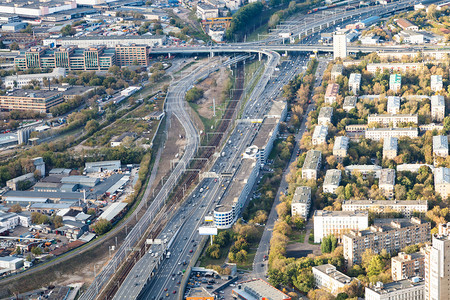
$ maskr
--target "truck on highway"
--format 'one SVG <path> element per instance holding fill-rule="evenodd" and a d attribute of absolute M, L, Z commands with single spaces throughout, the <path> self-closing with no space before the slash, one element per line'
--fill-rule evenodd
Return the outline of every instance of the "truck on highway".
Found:
<path fill-rule="evenodd" d="M 169 250 L 166 255 L 166 258 L 169 259 L 171 255 L 171 253 Z"/>
<path fill-rule="evenodd" d="M 205 190 L 203 188 L 200 188 L 199 192 L 201 193 Z"/>

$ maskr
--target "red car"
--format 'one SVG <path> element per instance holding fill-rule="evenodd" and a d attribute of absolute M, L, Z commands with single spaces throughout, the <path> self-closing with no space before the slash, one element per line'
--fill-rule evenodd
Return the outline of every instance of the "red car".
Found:
<path fill-rule="evenodd" d="M 175 291 L 174 289 L 173 294 L 176 294 L 176 290 Z"/>

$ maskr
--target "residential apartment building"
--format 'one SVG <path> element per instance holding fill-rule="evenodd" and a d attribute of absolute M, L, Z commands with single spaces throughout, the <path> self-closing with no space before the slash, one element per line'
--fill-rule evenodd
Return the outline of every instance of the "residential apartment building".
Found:
<path fill-rule="evenodd" d="M 432 91 L 437 92 L 443 89 L 443 80 L 442 75 L 431 75 L 431 82 L 430 86 Z"/>
<path fill-rule="evenodd" d="M 396 138 L 405 137 L 414 138 L 418 137 L 418 130 L 419 129 L 410 127 L 411 128 L 367 128 L 365 132 L 365 138 L 377 141 L 390 137 L 398 137 Z"/>
<path fill-rule="evenodd" d="M 337 295 L 346 285 L 350 284 L 353 279 L 350 277 L 338 271 L 337 271 L 336 267 L 330 264 L 321 265 L 312 267 L 312 272 L 314 277 L 315 285 L 318 288 L 326 290 L 332 294 Z"/>
<path fill-rule="evenodd" d="M 346 259 L 348 267 L 351 267 L 355 264 L 361 264 L 362 256 L 367 249 L 371 249 L 375 253 L 380 253 L 384 249 L 389 253 L 397 252 L 407 246 L 429 241 L 430 237 L 430 223 L 422 221 L 421 219 L 412 217 L 411 219 L 376 219 L 374 224 L 368 230 L 351 231 L 343 235 L 344 258 Z"/>
<path fill-rule="evenodd" d="M 330 193 L 334 194 L 340 183 L 342 175 L 342 171 L 340 170 L 335 169 L 331 169 L 326 171 L 326 173 L 323 184 L 323 192 L 326 193 Z"/>
<path fill-rule="evenodd" d="M 447 199 L 449 197 L 450 193 L 450 169 L 445 167 L 434 168 L 434 182 L 435 192 L 440 195 L 443 199 Z"/>
<path fill-rule="evenodd" d="M 379 214 L 394 211 L 402 213 L 406 217 L 411 217 L 413 214 L 413 212 L 426 213 L 428 210 L 428 204 L 427 200 L 345 200 L 342 204 L 342 211 L 350 211 L 365 210 L 372 211 Z"/>
<path fill-rule="evenodd" d="M 146 45 L 138 45 L 134 44 L 128 45 L 120 45 L 120 44 L 115 47 L 116 63 L 119 66 L 129 66 L 134 65 L 147 66 L 149 65 L 149 61 L 150 47 Z"/>
<path fill-rule="evenodd" d="M 292 216 L 300 216 L 306 219 L 308 218 L 310 208 L 311 204 L 311 187 L 301 186 L 296 188 L 291 204 L 291 212 Z"/>
<path fill-rule="evenodd" d="M 373 123 L 377 123 L 382 125 L 385 126 L 397 127 L 399 123 L 409 123 L 418 124 L 418 115 L 416 114 L 372 114 L 368 116 L 368 124 Z"/>
<path fill-rule="evenodd" d="M 378 71 L 383 72 L 384 70 L 388 70 L 392 72 L 404 72 L 412 70 L 416 70 L 420 69 L 425 65 L 422 63 L 372 63 L 367 65 L 367 71 L 374 74 Z"/>
<path fill-rule="evenodd" d="M 373 165 L 350 165 L 345 167 L 345 171 L 349 174 L 353 175 L 353 176 L 357 174 L 362 174 L 363 178 L 365 178 L 369 175 L 373 175 L 375 178 L 379 178 L 382 168 L 381 166 Z"/>
<path fill-rule="evenodd" d="M 342 163 L 344 159 L 347 155 L 347 153 L 349 142 L 349 138 L 346 136 L 340 136 L 336 137 L 333 148 L 333 154 L 336 158 L 336 160 L 340 163 Z"/>
<path fill-rule="evenodd" d="M 50 108 L 63 102 L 64 100 L 62 92 L 51 90 L 52 91 L 40 90 L 32 90 L 16 89 L 18 90 L 9 91 L 4 95 L 0 95 L 0 108 L 4 110 L 32 110 L 38 112 L 48 112 Z"/>
<path fill-rule="evenodd" d="M 445 100 L 444 96 L 440 95 L 433 95 L 431 98 L 431 115 L 433 120 L 440 122 L 442 122 L 445 116 Z"/>
<path fill-rule="evenodd" d="M 333 35 L 333 53 L 334 59 L 340 58 L 343 59 L 347 57 L 347 43 L 346 34 L 343 32 L 335 32 Z"/>
<path fill-rule="evenodd" d="M 337 95 L 339 94 L 339 85 L 336 83 L 332 83 L 328 84 L 325 95 L 325 103 L 328 104 L 332 104 L 335 102 L 336 102 Z"/>
<path fill-rule="evenodd" d="M 343 74 L 343 70 L 344 68 L 342 64 L 334 64 L 331 71 L 331 80 L 336 80 L 338 76 L 342 75 Z"/>
<path fill-rule="evenodd" d="M 80 49 L 74 46 L 68 46 L 55 49 L 51 49 L 44 47 L 35 47 L 31 48 L 22 55 L 15 57 L 14 62 L 15 67 L 21 70 L 33 68 L 41 68 L 45 69 L 62 68 L 69 70 L 100 71 L 107 71 L 111 66 L 116 64 L 116 55 L 114 49 L 107 49 L 105 46 L 91 47 L 84 49 Z"/>
<path fill-rule="evenodd" d="M 379 189 L 383 191 L 384 195 L 389 199 L 392 199 L 394 196 L 395 176 L 396 173 L 394 169 L 382 169 L 380 173 L 379 184 Z"/>
<path fill-rule="evenodd" d="M 423 167 L 428 167 L 434 174 L 434 166 L 426 164 L 400 164 L 398 165 L 397 166 L 397 172 L 402 172 L 406 171 L 414 173 L 418 173 L 420 168 Z"/>
<path fill-rule="evenodd" d="M 398 138 L 394 137 L 388 137 L 383 140 L 383 159 L 393 159 L 397 156 L 398 146 Z"/>
<path fill-rule="evenodd" d="M 387 106 L 387 110 L 388 114 L 398 114 L 400 110 L 401 98 L 402 97 L 394 96 L 389 96 L 388 99 Z"/>
<path fill-rule="evenodd" d="M 321 151 L 313 150 L 309 150 L 305 158 L 302 169 L 302 178 L 304 179 L 311 180 L 317 180 L 317 173 L 320 167 L 322 158 L 321 155 Z"/>
<path fill-rule="evenodd" d="M 423 279 L 417 277 L 410 280 L 408 279 L 393 282 L 384 284 L 379 281 L 375 286 L 369 287 L 365 287 L 365 300 L 392 300 L 396 299 L 413 300 L 425 300 L 424 286 L 425 286 Z"/>
<path fill-rule="evenodd" d="M 357 73 L 351 73 L 349 79 L 348 84 L 349 88 L 349 92 L 351 92 L 355 95 L 357 95 L 358 94 L 360 90 L 361 80 L 361 74 Z"/>
<path fill-rule="evenodd" d="M 425 274 L 425 264 L 424 260 L 425 256 L 421 253 L 414 253 L 408 254 L 401 252 L 396 256 L 391 258 L 391 273 L 393 281 L 397 281 L 405 279 L 409 279 L 415 277 L 419 277 L 424 278 Z"/>
<path fill-rule="evenodd" d="M 437 136 L 433 136 L 433 153 L 435 157 L 442 157 L 444 158 L 448 156 L 448 139 L 447 135 L 439 135 Z"/>
<path fill-rule="evenodd" d="M 327 126 L 332 123 L 331 122 L 333 114 L 333 108 L 331 107 L 322 107 L 320 110 L 318 117 L 318 124 L 320 125 Z"/>
<path fill-rule="evenodd" d="M 197 5 L 197 9 L 196 11 L 197 17 L 203 20 L 207 20 L 209 18 L 215 18 L 219 17 L 219 10 L 218 8 L 208 4 L 204 4 L 202 3 Z"/>
<path fill-rule="evenodd" d="M 315 145 L 325 144 L 326 142 L 327 137 L 328 133 L 328 127 L 326 126 L 321 125 L 317 125 L 314 130 L 312 138 L 312 144 Z"/>
<path fill-rule="evenodd" d="M 43 41 L 43 46 L 52 44 L 59 46 L 75 46 L 80 48 L 84 48 L 95 47 L 99 45 L 108 47 L 109 48 L 114 48 L 118 45 L 130 45 L 134 44 L 139 45 L 146 45 L 150 47 L 162 46 L 166 43 L 167 37 L 163 35 L 132 35 L 122 36 L 116 35 L 106 36 L 100 35 L 102 36 L 91 36 L 69 37 L 63 37 L 55 39 L 50 38 Z"/>
<path fill-rule="evenodd" d="M 368 211 L 357 211 L 353 212 L 345 211 L 334 211 L 316 210 L 314 213 L 314 243 L 320 243 L 325 236 L 333 235 L 339 240 L 341 240 L 343 235 L 348 232 L 352 230 L 362 230 L 368 228 Z"/>
<path fill-rule="evenodd" d="M 399 92 L 401 88 L 401 75 L 399 74 L 391 74 L 390 77 L 389 85 L 389 89 L 395 92 Z"/>
<path fill-rule="evenodd" d="M 432 244 L 423 249 L 422 252 L 425 257 L 425 300 L 435 300 L 450 299 L 450 241 L 449 236 L 442 236 L 434 235 L 432 238 Z"/>
<path fill-rule="evenodd" d="M 356 108 L 357 98 L 356 96 L 347 96 L 344 98 L 343 109 L 348 112 L 352 109 Z"/>

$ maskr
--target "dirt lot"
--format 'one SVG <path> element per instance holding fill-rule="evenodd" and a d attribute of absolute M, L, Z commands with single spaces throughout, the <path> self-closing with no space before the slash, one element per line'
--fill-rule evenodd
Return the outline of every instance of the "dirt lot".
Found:
<path fill-rule="evenodd" d="M 220 105 L 224 102 L 223 99 L 222 93 L 226 87 L 229 81 L 229 71 L 225 68 L 221 68 L 220 70 L 212 74 L 206 79 L 196 86 L 204 91 L 204 97 L 195 103 L 199 105 L 198 109 L 198 113 L 203 117 L 209 119 L 213 118 L 213 108 L 212 110 L 213 103 L 213 99 L 215 99 L 216 109 L 220 109 Z"/>

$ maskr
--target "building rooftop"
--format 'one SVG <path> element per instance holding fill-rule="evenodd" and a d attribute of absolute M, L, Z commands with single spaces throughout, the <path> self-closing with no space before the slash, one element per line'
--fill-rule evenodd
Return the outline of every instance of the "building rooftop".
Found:
<path fill-rule="evenodd" d="M 331 169 L 326 171 L 325 180 L 324 178 L 323 186 L 333 185 L 334 186 L 338 186 L 340 183 L 342 172 L 343 171 L 335 169 Z"/>
<path fill-rule="evenodd" d="M 366 131 L 377 131 L 381 132 L 386 131 L 405 132 L 417 132 L 418 129 L 415 127 L 411 127 L 407 128 L 367 128 Z"/>
<path fill-rule="evenodd" d="M 260 149 L 264 149 L 267 145 L 267 144 L 275 130 L 278 124 L 278 119 L 270 118 L 265 118 L 262 123 L 260 129 L 254 139 L 252 143 L 252 145 L 256 146 Z"/>
<path fill-rule="evenodd" d="M 435 95 L 431 96 L 431 105 L 434 107 L 445 107 L 445 100 L 444 96 L 440 95 Z"/>
<path fill-rule="evenodd" d="M 12 91 L 8 91 L 4 96 L 12 97 L 16 97 L 41 98 L 48 98 L 56 96 L 61 94 L 60 92 L 51 90 L 50 91 L 46 90 L 38 90 L 20 89 L 16 89 Z"/>
<path fill-rule="evenodd" d="M 320 110 L 318 117 L 319 119 L 324 118 L 331 119 L 331 118 L 333 114 L 333 108 L 331 107 L 322 107 Z"/>
<path fill-rule="evenodd" d="M 450 169 L 445 167 L 434 168 L 434 178 L 435 184 L 450 184 Z"/>
<path fill-rule="evenodd" d="M 302 169 L 311 169 L 316 170 L 318 169 L 321 158 L 321 151 L 315 150 L 309 150 L 306 155 Z"/>
<path fill-rule="evenodd" d="M 338 95 L 339 91 L 339 85 L 336 83 L 332 83 L 328 85 L 326 90 L 325 97 L 336 97 Z"/>
<path fill-rule="evenodd" d="M 46 192 L 24 191 L 7 191 L 6 193 L 2 195 L 2 198 L 9 197 L 31 198 L 57 199 L 83 199 L 83 193 L 75 192 Z"/>
<path fill-rule="evenodd" d="M 401 75 L 399 74 L 391 74 L 390 77 L 390 84 L 401 84 Z"/>
<path fill-rule="evenodd" d="M 112 36 L 90 36 L 70 37 L 62 37 L 57 39 L 62 40 L 69 40 L 73 41 L 82 40 L 130 40 L 140 39 L 144 40 L 149 39 L 165 39 L 165 35 L 143 35 L 139 36 L 131 35 L 120 36 L 114 35 L 110 35 Z"/>
<path fill-rule="evenodd" d="M 343 65 L 341 64 L 336 64 L 334 65 L 333 66 L 331 72 L 332 73 L 338 73 L 342 74 L 343 70 Z"/>
<path fill-rule="evenodd" d="M 364 170 L 367 171 L 377 171 L 382 169 L 382 167 L 377 165 L 350 165 L 345 167 L 345 170 L 350 171 Z"/>
<path fill-rule="evenodd" d="M 313 269 L 314 269 L 321 272 L 338 281 L 344 284 L 349 284 L 352 280 L 352 278 L 338 271 L 337 271 L 335 266 L 330 264 L 322 264 L 324 265 L 314 266 Z"/>
<path fill-rule="evenodd" d="M 356 106 L 357 101 L 357 97 L 355 96 L 346 96 L 344 99 L 343 108 L 348 107 L 352 107 L 352 108 Z"/>
<path fill-rule="evenodd" d="M 380 187 L 382 185 L 395 185 L 395 174 L 396 174 L 394 169 L 382 169 L 380 173 L 379 183 Z"/>
<path fill-rule="evenodd" d="M 383 144 L 383 150 L 386 151 L 396 150 L 395 151 L 398 149 L 398 138 L 394 137 L 388 137 L 384 139 Z"/>
<path fill-rule="evenodd" d="M 251 280 L 237 283 L 237 285 L 241 287 L 241 290 L 237 287 L 232 289 L 234 293 L 238 293 L 243 295 L 245 299 L 252 300 L 258 300 L 263 298 L 273 300 L 279 300 L 290 299 L 290 297 L 284 293 L 272 286 L 268 283 L 261 279 L 253 279 Z"/>
<path fill-rule="evenodd" d="M 367 117 L 369 118 L 373 118 L 375 117 L 382 118 L 398 118 L 413 117 L 417 118 L 419 116 L 416 114 L 371 114 Z"/>
<path fill-rule="evenodd" d="M 328 127 L 326 126 L 321 125 L 317 125 L 314 130 L 312 138 L 315 139 L 322 138 L 326 138 L 328 133 Z"/>
<path fill-rule="evenodd" d="M 378 206 L 376 205 L 385 206 L 390 206 L 394 205 L 409 206 L 427 205 L 429 201 L 425 200 L 344 200 L 342 204 L 343 205 L 371 205 Z"/>
<path fill-rule="evenodd" d="M 388 96 L 387 108 L 399 108 L 400 106 L 401 101 L 401 97 L 395 96 Z"/>
<path fill-rule="evenodd" d="M 337 211 L 321 210 L 317 210 L 314 212 L 314 216 L 327 217 L 363 217 L 368 216 L 368 212 L 366 211 Z"/>
<path fill-rule="evenodd" d="M 397 24 L 398 25 L 402 28 L 405 29 L 411 26 L 416 26 L 413 23 L 406 19 L 402 18 L 396 20 Z"/>
<path fill-rule="evenodd" d="M 361 74 L 357 73 L 351 73 L 349 79 L 349 84 L 356 83 L 360 83 L 361 79 Z"/>
<path fill-rule="evenodd" d="M 349 138 L 345 136 L 339 136 L 337 137 L 336 137 L 333 148 L 333 151 L 342 150 L 348 150 Z"/>
<path fill-rule="evenodd" d="M 292 199 L 292 203 L 308 203 L 311 199 L 311 188 L 309 187 L 304 186 L 300 186 L 296 188 L 294 195 Z"/>
<path fill-rule="evenodd" d="M 402 262 L 419 259 L 424 257 L 424 254 L 420 253 L 421 252 L 416 252 L 408 254 L 404 253 L 405 252 L 400 252 L 397 256 L 393 257 L 392 256 L 392 260 L 399 261 L 397 262 Z"/>
<path fill-rule="evenodd" d="M 366 230 L 362 230 L 358 231 L 352 230 L 345 234 L 347 236 L 352 238 L 365 236 L 372 235 L 376 233 L 394 231 L 398 229 L 410 227 L 415 226 L 421 224 L 427 223 L 418 218 L 414 217 L 410 219 L 405 218 L 393 219 L 375 219 L 374 224 L 370 228 Z"/>
<path fill-rule="evenodd" d="M 98 219 L 105 219 L 108 221 L 110 221 L 114 219 L 127 205 L 127 203 L 123 202 L 116 202 L 114 203 L 113 203 L 109 206 L 107 208 L 99 217 Z"/>
<path fill-rule="evenodd" d="M 434 152 L 441 151 L 447 151 L 448 153 L 448 137 L 445 135 L 439 135 L 437 136 L 433 136 L 433 150 Z"/>
<path fill-rule="evenodd" d="M 404 290 L 420 286 L 424 286 L 425 283 L 424 283 L 423 279 L 418 279 L 420 278 L 416 277 L 412 279 L 411 280 L 407 279 L 402 280 L 384 284 L 380 283 L 371 288 L 370 287 L 366 287 L 366 289 L 369 289 L 375 292 L 380 295 L 396 292 L 400 290 Z M 413 281 L 416 280 L 416 282 Z"/>

